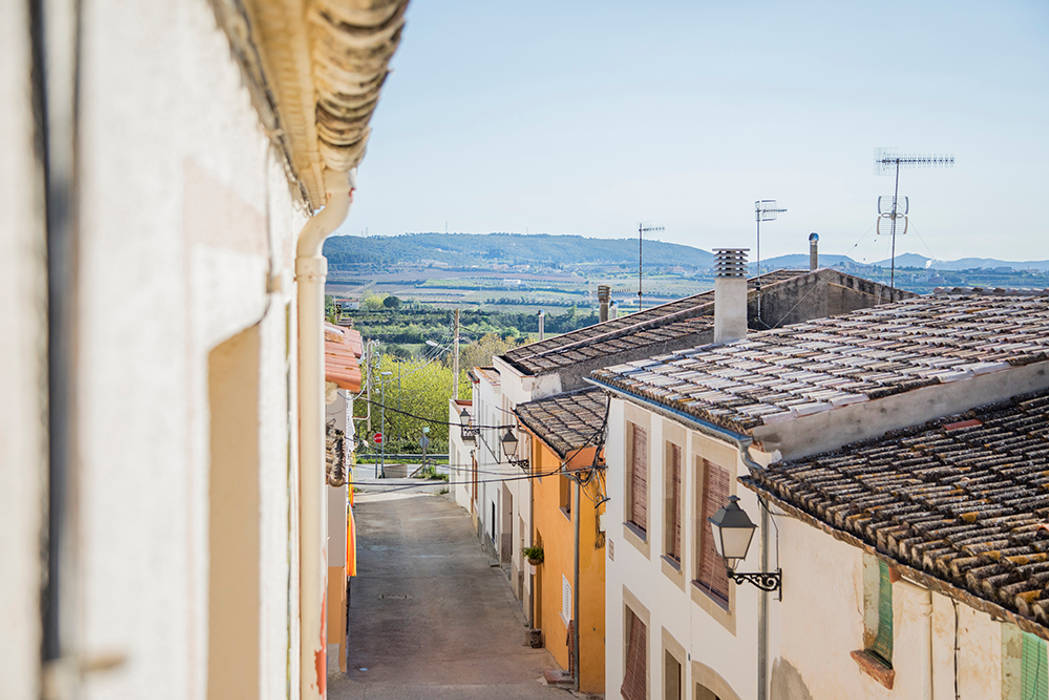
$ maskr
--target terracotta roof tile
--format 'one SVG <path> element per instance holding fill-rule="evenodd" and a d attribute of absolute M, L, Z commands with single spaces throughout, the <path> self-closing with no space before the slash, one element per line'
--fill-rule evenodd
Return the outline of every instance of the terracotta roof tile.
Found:
<path fill-rule="evenodd" d="M 604 393 L 598 389 L 584 389 L 556 395 L 518 405 L 514 411 L 525 427 L 552 448 L 562 458 L 566 458 L 571 451 L 596 442 L 596 433 L 601 430 L 604 423 L 606 404 Z"/>
<path fill-rule="evenodd" d="M 934 385 L 969 379 L 973 376 L 1049 359 L 1049 295 L 1018 294 L 1011 295 L 947 294 L 908 300 L 767 331 L 749 333 L 745 339 L 719 346 L 708 345 L 676 352 L 659 358 L 606 368 L 591 373 L 599 382 L 659 403 L 732 430 L 747 432 L 761 425 Z"/>
<path fill-rule="evenodd" d="M 943 418 L 831 452 L 756 470 L 742 480 L 748 487 L 768 494 L 781 505 L 812 517 L 817 523 L 843 539 L 851 537 L 908 566 L 925 573 L 977 599 L 1008 609 L 1041 626 L 1041 636 L 1049 636 L 1049 391 Z"/>
<path fill-rule="evenodd" d="M 359 392 L 361 388 L 362 376 L 358 359 L 361 355 L 362 345 L 360 333 L 348 328 L 343 328 L 326 323 L 324 327 L 325 339 L 324 347 L 325 365 L 325 379 L 344 389 L 355 392 Z"/>

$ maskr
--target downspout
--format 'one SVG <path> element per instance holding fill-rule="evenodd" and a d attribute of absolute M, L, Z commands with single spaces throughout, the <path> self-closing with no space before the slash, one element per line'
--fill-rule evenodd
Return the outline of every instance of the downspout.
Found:
<path fill-rule="evenodd" d="M 325 170 L 326 207 L 307 221 L 298 237 L 296 262 L 297 304 L 299 444 L 299 537 L 300 696 L 302 700 L 326 698 L 326 655 L 325 602 L 327 583 L 327 525 L 325 507 L 323 334 L 324 292 L 327 264 L 321 253 L 323 241 L 346 219 L 356 179 L 353 173 Z"/>

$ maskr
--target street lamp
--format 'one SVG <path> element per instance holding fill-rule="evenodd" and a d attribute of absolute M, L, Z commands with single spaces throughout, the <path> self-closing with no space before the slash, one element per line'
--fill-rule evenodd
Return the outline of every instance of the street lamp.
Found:
<path fill-rule="evenodd" d="M 479 429 L 474 427 L 473 426 L 472 418 L 466 408 L 463 408 L 459 415 L 460 423 L 461 436 L 463 440 L 473 440 L 479 433 Z"/>
<path fill-rule="evenodd" d="M 510 428 L 508 428 L 505 434 L 501 439 L 502 448 L 508 462 L 512 465 L 526 470 L 528 466 L 528 461 L 523 459 L 516 459 L 517 448 L 519 441 Z"/>
<path fill-rule="evenodd" d="M 735 572 L 735 566 L 746 557 L 756 526 L 738 504 L 739 498 L 731 495 L 728 503 L 707 520 L 711 524 L 715 549 L 725 562 L 728 578 L 737 583 L 748 582 L 765 591 L 775 591 L 781 586 L 781 572 L 778 568 L 775 572 Z"/>

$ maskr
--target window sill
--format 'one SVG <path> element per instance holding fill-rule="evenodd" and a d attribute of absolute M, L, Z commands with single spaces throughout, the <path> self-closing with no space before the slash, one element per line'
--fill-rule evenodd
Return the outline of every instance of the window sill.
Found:
<path fill-rule="evenodd" d="M 650 549 L 646 531 L 635 524 L 628 521 L 623 523 L 623 539 L 628 542 L 642 554 L 646 559 L 650 558 Z"/>
<path fill-rule="evenodd" d="M 630 521 L 625 521 L 624 525 L 626 529 L 642 541 L 647 543 L 647 531 L 634 523 Z"/>
<path fill-rule="evenodd" d="M 895 674 L 894 669 L 877 656 L 866 650 L 856 650 L 849 653 L 862 671 L 887 689 L 893 689 Z"/>
<path fill-rule="evenodd" d="M 663 554 L 661 559 L 675 571 L 680 573 L 681 567 L 680 561 L 674 558 L 668 554 Z"/>

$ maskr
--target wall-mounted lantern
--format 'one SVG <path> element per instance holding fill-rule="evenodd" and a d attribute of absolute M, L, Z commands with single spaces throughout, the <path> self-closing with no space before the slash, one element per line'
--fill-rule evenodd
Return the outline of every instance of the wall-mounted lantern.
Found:
<path fill-rule="evenodd" d="M 479 433 L 479 429 L 473 427 L 472 417 L 464 407 L 459 415 L 460 419 L 460 424 L 461 436 L 463 440 L 473 440 Z"/>
<path fill-rule="evenodd" d="M 765 591 L 774 591 L 779 589 L 781 584 L 781 571 L 765 572 L 735 572 L 735 566 L 745 559 L 756 527 L 738 504 L 739 499 L 735 496 L 730 496 L 729 502 L 708 519 L 711 525 L 715 549 L 725 562 L 728 578 L 737 583 L 748 582 Z"/>
<path fill-rule="evenodd" d="M 519 441 L 509 427 L 501 440 L 502 447 L 504 455 L 510 464 L 519 468 L 527 470 L 529 465 L 528 460 L 520 459 L 516 458 L 517 449 Z"/>

